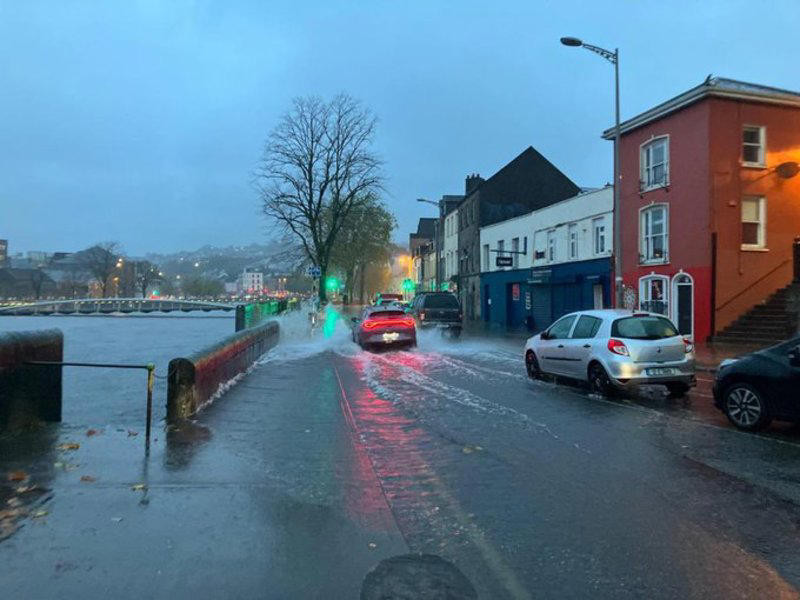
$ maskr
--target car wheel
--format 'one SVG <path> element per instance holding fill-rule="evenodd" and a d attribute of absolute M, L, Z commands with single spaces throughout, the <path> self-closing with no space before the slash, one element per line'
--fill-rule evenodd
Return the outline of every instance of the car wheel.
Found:
<path fill-rule="evenodd" d="M 765 400 L 760 392 L 751 385 L 744 383 L 735 383 L 727 388 L 724 394 L 724 412 L 733 425 L 740 429 L 747 431 L 755 431 L 764 427 L 771 421 Z"/>
<path fill-rule="evenodd" d="M 688 392 L 690 388 L 688 384 L 676 382 L 677 383 L 670 383 L 666 384 L 667 389 L 668 393 L 668 397 L 673 398 L 679 398 L 685 396 Z"/>
<path fill-rule="evenodd" d="M 528 351 L 525 358 L 526 368 L 528 376 L 533 379 L 542 379 L 542 373 L 540 369 L 538 361 L 533 351 Z"/>
<path fill-rule="evenodd" d="M 608 396 L 612 396 L 616 390 L 613 385 L 609 376 L 601 364 L 595 362 L 590 366 L 588 375 L 591 391 L 600 395 Z"/>

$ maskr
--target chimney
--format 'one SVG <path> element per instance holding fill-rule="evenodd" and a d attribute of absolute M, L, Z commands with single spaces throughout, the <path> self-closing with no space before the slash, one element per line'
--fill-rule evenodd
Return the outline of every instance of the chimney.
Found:
<path fill-rule="evenodd" d="M 477 174 L 471 174 L 466 177 L 465 184 L 465 195 L 468 195 L 474 191 L 484 180 Z"/>

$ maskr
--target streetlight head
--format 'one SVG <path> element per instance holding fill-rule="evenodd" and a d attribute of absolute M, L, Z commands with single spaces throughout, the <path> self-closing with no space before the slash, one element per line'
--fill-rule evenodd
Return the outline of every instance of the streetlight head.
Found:
<path fill-rule="evenodd" d="M 419 202 L 427 202 L 427 199 L 423 198 L 417 198 L 416 201 Z"/>
<path fill-rule="evenodd" d="M 573 47 L 579 47 L 583 45 L 583 43 L 580 39 L 573 37 L 561 37 L 560 40 L 563 45 Z"/>

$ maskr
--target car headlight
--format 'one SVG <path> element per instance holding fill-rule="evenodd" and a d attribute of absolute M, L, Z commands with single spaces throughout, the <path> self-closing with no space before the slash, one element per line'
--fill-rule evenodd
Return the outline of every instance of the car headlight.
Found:
<path fill-rule="evenodd" d="M 722 369 L 735 363 L 740 359 L 737 358 L 729 358 L 721 361 L 718 368 Z"/>

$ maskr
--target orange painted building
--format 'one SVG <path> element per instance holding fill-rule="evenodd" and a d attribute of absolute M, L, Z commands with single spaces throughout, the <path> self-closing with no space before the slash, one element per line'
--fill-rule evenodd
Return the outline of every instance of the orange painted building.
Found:
<path fill-rule="evenodd" d="M 800 160 L 800 93 L 719 78 L 709 78 L 704 83 L 621 124 L 620 185 L 622 273 L 626 305 L 669 315 L 682 332 L 704 342 L 791 280 L 793 271 L 792 248 L 794 238 L 800 235 L 800 177 L 797 164 Z M 604 137 L 613 140 L 614 129 L 604 131 Z"/>

